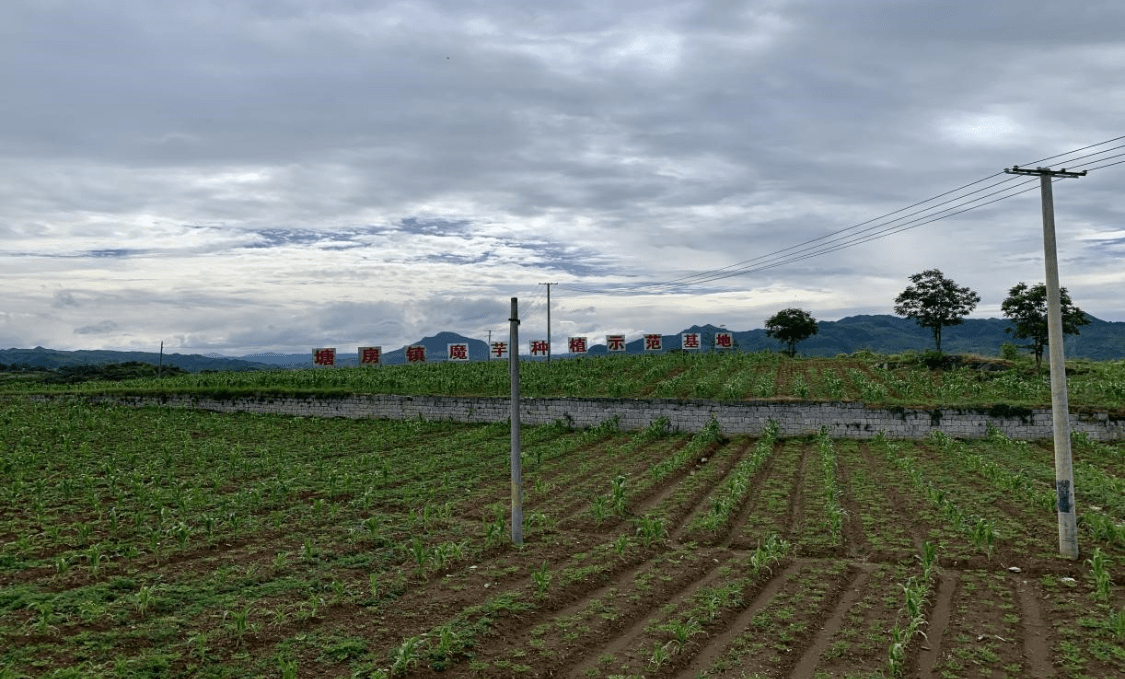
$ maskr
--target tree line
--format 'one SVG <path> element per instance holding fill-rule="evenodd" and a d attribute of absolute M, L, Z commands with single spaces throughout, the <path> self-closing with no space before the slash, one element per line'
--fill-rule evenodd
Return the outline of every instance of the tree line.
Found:
<path fill-rule="evenodd" d="M 960 325 L 981 300 L 979 294 L 967 287 L 958 285 L 936 268 L 926 270 L 909 277 L 911 283 L 895 299 L 894 314 L 913 320 L 920 326 L 932 331 L 937 353 L 941 352 L 942 333 L 944 328 Z M 1021 282 L 1011 288 L 1001 307 L 1002 312 L 1014 325 L 1004 330 L 1016 339 L 1028 340 L 1027 344 L 1020 346 L 1031 351 L 1038 368 L 1048 341 L 1046 286 L 1042 283 L 1031 285 Z M 809 312 L 799 308 L 788 308 L 774 314 L 765 323 L 766 335 L 785 344 L 783 352 L 795 356 L 797 344 L 817 334 L 819 330 L 818 323 Z M 1090 323 L 1086 313 L 1073 304 L 1066 288 L 1060 290 L 1063 334 L 1079 334 L 1079 328 Z"/>

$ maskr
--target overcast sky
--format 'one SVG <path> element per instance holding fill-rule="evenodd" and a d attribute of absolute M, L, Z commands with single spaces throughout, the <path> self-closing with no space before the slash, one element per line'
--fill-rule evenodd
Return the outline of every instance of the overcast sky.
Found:
<path fill-rule="evenodd" d="M 619 2 L 290 0 L 3 0 L 0 20 L 0 347 L 137 349 L 232 354 L 380 344 L 388 350 L 446 329 L 482 339 L 507 333 L 509 298 L 520 298 L 523 340 L 546 336 L 545 282 L 551 282 L 552 335 L 558 352 L 569 335 L 672 333 L 698 322 L 752 330 L 781 308 L 802 306 L 820 320 L 888 312 L 913 273 L 936 267 L 983 297 L 974 317 L 997 317 L 1008 287 L 1044 280 L 1039 190 L 842 250 L 793 262 L 772 253 L 876 218 L 1011 167 L 1125 135 L 1125 3 L 1115 0 L 1073 2 L 852 0 Z M 1061 278 L 1077 305 L 1101 319 L 1125 321 L 1125 170 L 1125 163 L 1054 184 Z M 688 287 L 651 286 L 745 262 L 777 266 Z M 1029 180 L 1004 174 L 947 197 L 943 210 Z M 1123 139 L 1062 157 L 1088 169 L 1115 162 Z"/>

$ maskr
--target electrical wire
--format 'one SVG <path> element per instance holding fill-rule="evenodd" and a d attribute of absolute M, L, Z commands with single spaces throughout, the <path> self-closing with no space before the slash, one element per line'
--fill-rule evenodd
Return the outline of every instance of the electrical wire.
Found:
<path fill-rule="evenodd" d="M 899 214 L 990 180 L 1004 173 L 998 172 L 970 183 L 863 222 L 754 258 L 719 268 L 689 275 L 663 282 L 595 289 L 563 283 L 564 288 L 586 293 L 599 294 L 619 292 L 662 292 L 703 284 L 760 271 L 822 255 L 896 234 L 992 204 L 1034 190 L 1035 187 L 1014 191 L 1020 187 L 1035 183 L 1035 179 L 1019 181 L 1019 176 L 1012 176 L 1007 179 L 904 215 Z M 1098 163 L 1106 163 L 1088 169 L 1087 172 L 1123 163 L 1125 160 L 1109 163 L 1104 161 L 1125 157 L 1123 153 L 1074 165 L 1074 161 L 1088 159 L 1125 147 L 1120 145 L 1065 160 L 1068 168 L 1077 168 Z M 1023 164 L 1020 168 L 1063 157 L 1125 139 L 1123 135 L 1115 138 Z M 1018 181 L 1015 186 L 1009 186 L 970 200 L 965 199 L 981 192 Z M 951 203 L 956 203 L 942 210 L 933 210 Z M 1000 194 L 1006 194 L 992 200 L 984 200 Z M 894 214 L 900 217 L 883 222 Z"/>

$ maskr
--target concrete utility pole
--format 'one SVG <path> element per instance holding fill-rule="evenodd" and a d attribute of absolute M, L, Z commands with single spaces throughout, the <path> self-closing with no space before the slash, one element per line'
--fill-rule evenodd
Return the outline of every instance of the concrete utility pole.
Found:
<path fill-rule="evenodd" d="M 1052 185 L 1053 177 L 1072 178 L 1085 176 L 1087 172 L 1071 172 L 1040 167 L 1032 171 L 1015 166 L 1004 171 L 1009 174 L 1039 175 L 1041 182 L 1042 210 L 1048 316 L 1048 338 L 1051 382 L 1057 504 L 1060 554 L 1066 558 L 1078 559 L 1077 528 L 1067 386 L 1064 353 L 1064 339 L 1056 245 Z"/>
<path fill-rule="evenodd" d="M 491 340 L 492 332 L 490 329 L 488 332 L 487 355 L 487 360 L 491 362 L 491 350 L 492 352 L 491 344 Z"/>
<path fill-rule="evenodd" d="M 550 286 L 559 284 L 557 282 L 553 283 L 541 283 L 539 284 L 547 286 L 547 295 L 546 299 L 547 309 L 547 339 L 548 343 L 547 362 L 549 365 L 551 361 L 551 324 L 550 291 Z"/>
<path fill-rule="evenodd" d="M 522 526 L 523 513 L 522 508 L 522 486 L 520 412 L 519 362 L 518 353 L 518 327 L 520 322 L 518 315 L 518 299 L 511 297 L 509 360 L 511 389 L 510 406 L 511 450 L 511 537 L 513 544 L 519 545 L 523 543 Z"/>

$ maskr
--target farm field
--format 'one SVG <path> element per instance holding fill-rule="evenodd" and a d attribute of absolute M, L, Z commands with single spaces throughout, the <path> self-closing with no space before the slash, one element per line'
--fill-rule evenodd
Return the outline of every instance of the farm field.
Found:
<path fill-rule="evenodd" d="M 830 358 L 792 358 L 774 353 L 715 352 L 700 354 L 629 355 L 521 363 L 521 390 L 524 397 L 647 398 L 735 401 L 766 400 L 861 401 L 872 407 L 941 407 L 1006 405 L 1020 407 L 1050 407 L 1049 372 L 1037 372 L 1030 362 L 954 356 L 962 362 L 943 370 L 928 370 L 919 356 L 883 356 L 867 354 Z M 47 385 L 22 379 L 0 381 L 0 393 L 72 393 L 187 394 L 225 396 L 256 394 L 332 394 L 375 393 L 506 397 L 510 391 L 506 361 L 461 364 L 439 363 L 400 366 L 312 369 L 287 371 L 198 373 L 151 379 Z M 1070 406 L 1074 409 L 1125 413 L 1125 361 L 1077 362 L 1068 365 Z"/>
<path fill-rule="evenodd" d="M 0 677 L 817 677 L 1121 677 L 1125 670 L 1125 446 L 1075 441 L 1081 561 L 1058 558 L 1050 443 L 1014 442 L 996 433 L 986 441 L 962 442 L 941 436 L 921 442 L 725 436 L 713 426 L 693 436 L 668 433 L 658 424 L 645 431 L 571 430 L 561 423 L 523 429 L 525 546 L 509 544 L 508 427 L 441 422 L 325 420 L 29 401 L 18 397 L 0 401 Z"/>

